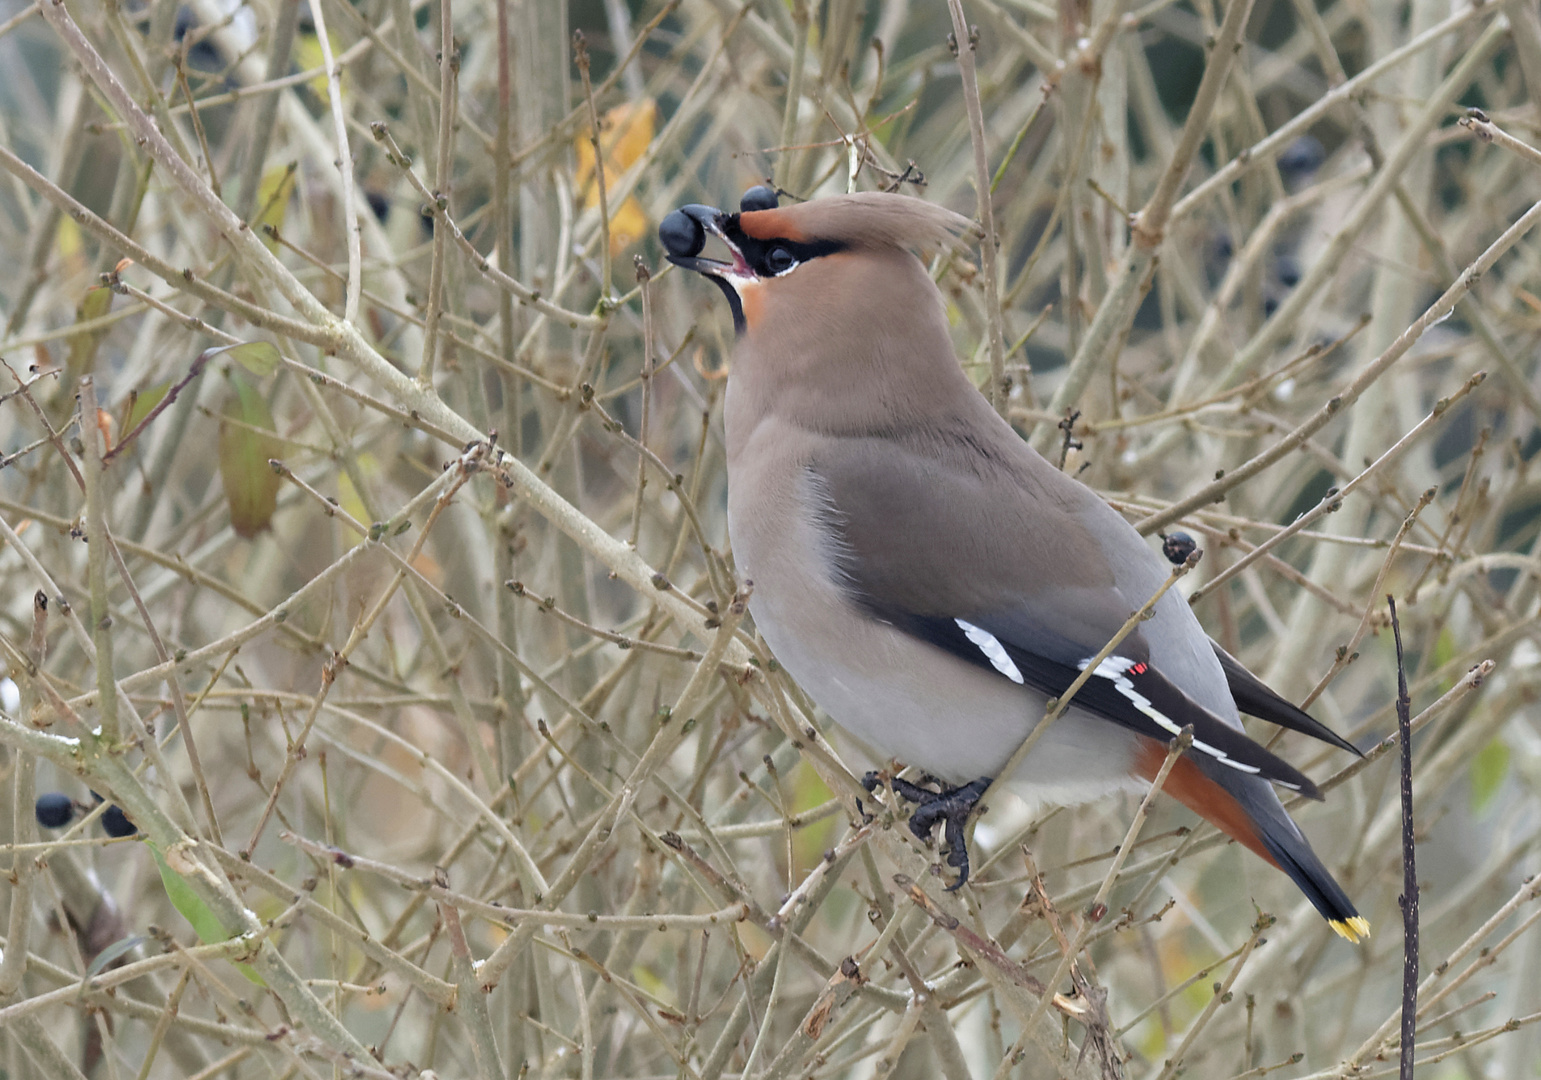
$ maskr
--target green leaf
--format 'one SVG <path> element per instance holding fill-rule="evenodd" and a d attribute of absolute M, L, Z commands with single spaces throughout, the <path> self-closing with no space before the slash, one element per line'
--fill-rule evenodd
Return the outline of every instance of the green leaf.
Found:
<path fill-rule="evenodd" d="M 236 395 L 225 405 L 220 427 L 218 451 L 220 472 L 229 507 L 232 526 L 240 537 L 249 539 L 269 526 L 276 507 L 281 479 L 268 464 L 270 459 L 282 456 L 281 443 L 275 436 L 264 433 L 275 431 L 272 416 L 259 390 L 244 379 L 232 378 Z"/>
<path fill-rule="evenodd" d="M 100 952 L 89 966 L 87 973 L 88 978 L 98 975 L 117 959 L 149 939 L 144 935 L 133 935 L 117 941 Z"/>
<path fill-rule="evenodd" d="M 197 894 L 182 876 L 171 869 L 158 847 L 152 842 L 146 841 L 154 856 L 166 894 L 173 905 L 191 925 L 202 943 L 212 944 L 228 940 L 235 935 L 228 932 L 213 911 Z M 266 986 L 260 976 L 248 964 L 234 964 L 248 980 L 259 986 Z"/>
<path fill-rule="evenodd" d="M 793 835 L 793 855 L 799 873 L 803 873 L 819 863 L 833 839 L 838 815 L 826 818 L 799 829 Z M 834 797 L 816 771 L 801 761 L 792 776 L 791 804 L 793 812 L 800 814 L 820 806 Z"/>
<path fill-rule="evenodd" d="M 253 341 L 227 347 L 217 353 L 226 355 L 240 364 L 257 377 L 262 378 L 272 373 L 279 365 L 281 359 L 278 349 L 272 344 L 265 341 Z"/>
<path fill-rule="evenodd" d="M 67 339 L 70 351 L 66 362 L 67 384 L 72 385 L 91 370 L 97 349 L 104 335 L 104 331 L 99 329 L 72 333 Z M 77 308 L 76 323 L 91 321 L 109 313 L 112 302 L 112 291 L 104 286 L 95 286 L 88 290 Z"/>
<path fill-rule="evenodd" d="M 125 408 L 125 414 L 119 429 L 123 436 L 130 432 L 164 399 L 170 388 L 170 381 L 165 381 L 144 390 L 131 390 Z"/>
<path fill-rule="evenodd" d="M 1457 656 L 1458 643 L 1451 629 L 1446 625 L 1436 639 L 1431 658 L 1431 669 L 1437 669 L 1443 667 Z M 1453 688 L 1459 676 L 1453 676 L 1442 681 L 1437 688 L 1437 693 L 1442 694 Z"/>
<path fill-rule="evenodd" d="M 233 935 L 227 932 L 216 915 L 196 893 L 181 875 L 171 869 L 158 847 L 153 843 L 148 843 L 154 856 L 165 891 L 172 904 L 191 925 L 203 943 L 215 943 L 226 940 Z"/>
<path fill-rule="evenodd" d="M 1471 761 L 1469 782 L 1471 789 L 1472 812 L 1479 815 L 1490 806 L 1507 776 L 1510 762 L 1510 750 L 1502 740 L 1495 738 L 1486 744 Z"/>
<path fill-rule="evenodd" d="M 199 370 L 211 361 L 224 356 L 236 361 L 258 378 L 262 378 L 273 372 L 279 365 L 281 357 L 276 347 L 267 341 L 253 341 L 206 349 L 195 359 L 194 366 Z"/>
<path fill-rule="evenodd" d="M 1447 624 L 1441 631 L 1436 640 L 1431 659 L 1432 665 L 1436 667 L 1444 665 L 1455 657 L 1457 649 L 1457 642 L 1454 634 Z"/>

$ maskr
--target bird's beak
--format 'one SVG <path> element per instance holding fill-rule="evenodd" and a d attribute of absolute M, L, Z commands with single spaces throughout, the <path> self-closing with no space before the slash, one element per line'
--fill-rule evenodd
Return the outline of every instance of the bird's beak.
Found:
<path fill-rule="evenodd" d="M 734 217 L 717 208 L 699 204 L 689 204 L 669 213 L 659 225 L 659 237 L 668 252 L 667 259 L 678 266 L 726 282 L 755 281 L 758 277 L 746 261 L 740 248 L 730 237 L 727 227 Z M 729 250 L 731 262 L 701 256 L 707 234 L 719 238 Z"/>

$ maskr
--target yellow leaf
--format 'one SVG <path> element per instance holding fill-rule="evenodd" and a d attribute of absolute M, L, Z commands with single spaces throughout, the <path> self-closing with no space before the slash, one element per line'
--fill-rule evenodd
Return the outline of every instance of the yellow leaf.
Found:
<path fill-rule="evenodd" d="M 656 1000 L 673 1002 L 674 994 L 672 985 L 657 974 L 652 967 L 638 963 L 633 965 L 631 972 L 633 980 Z"/>
<path fill-rule="evenodd" d="M 356 520 L 366 525 L 371 524 L 368 513 L 361 498 L 347 471 L 339 471 L 337 479 L 339 506 Z M 346 542 L 351 545 L 362 542 L 364 538 L 349 528 L 339 525 Z"/>
<path fill-rule="evenodd" d="M 600 125 L 600 145 L 604 155 L 604 167 L 607 192 L 618 178 L 645 153 L 655 134 L 657 117 L 657 105 L 651 98 L 616 106 L 602 115 Z M 639 203 L 629 196 L 620 207 L 610 206 L 611 224 L 610 254 L 614 256 L 639 240 L 649 231 L 649 222 Z M 584 131 L 576 139 L 577 167 L 575 177 L 586 210 L 598 207 L 599 193 L 595 175 L 595 158 L 591 132 Z"/>
<path fill-rule="evenodd" d="M 61 257 L 68 260 L 81 255 L 83 250 L 81 230 L 76 222 L 68 216 L 62 216 L 57 227 L 55 238 L 55 248 Z"/>
<path fill-rule="evenodd" d="M 325 63 L 318 35 L 311 29 L 297 35 L 294 46 L 296 62 L 303 72 L 314 69 L 324 69 Z M 315 95 L 323 101 L 327 100 L 327 79 L 324 73 L 311 78 L 306 84 Z M 334 59 L 343 49 L 343 45 L 335 34 L 329 32 L 328 37 Z M 339 77 L 346 81 L 346 72 Z"/>
<path fill-rule="evenodd" d="M 619 209 L 611 208 L 610 237 L 610 252 L 612 256 L 618 255 L 639 241 L 648 233 L 650 226 L 646 215 L 637 199 L 629 196 Z"/>
<path fill-rule="evenodd" d="M 266 171 L 261 179 L 256 204 L 258 212 L 252 225 L 265 244 L 276 253 L 278 243 L 266 234 L 264 226 L 270 226 L 282 230 L 288 203 L 294 191 L 297 164 L 292 162 Z"/>

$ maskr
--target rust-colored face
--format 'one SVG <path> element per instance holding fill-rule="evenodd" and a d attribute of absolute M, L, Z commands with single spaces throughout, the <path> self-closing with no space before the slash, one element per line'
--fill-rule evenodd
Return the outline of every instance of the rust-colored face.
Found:
<path fill-rule="evenodd" d="M 763 289 L 773 280 L 786 278 L 807 261 L 843 250 L 843 243 L 807 237 L 790 211 L 778 208 L 776 195 L 767 188 L 754 187 L 744 194 L 738 214 L 693 203 L 668 214 L 660 224 L 659 235 L 672 263 L 708 276 L 718 284 L 731 306 L 738 334 L 745 334 L 755 323 L 763 305 Z M 708 234 L 717 237 L 728 247 L 730 261 L 701 257 Z"/>

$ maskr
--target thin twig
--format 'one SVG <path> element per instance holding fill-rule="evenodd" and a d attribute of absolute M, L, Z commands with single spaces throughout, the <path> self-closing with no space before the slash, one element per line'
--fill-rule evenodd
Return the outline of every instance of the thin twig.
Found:
<path fill-rule="evenodd" d="M 573 50 L 575 63 L 580 73 L 590 122 L 590 141 L 594 158 L 594 177 L 599 215 L 599 232 L 601 283 L 600 288 L 601 304 L 609 303 L 612 293 L 613 260 L 611 256 L 611 213 L 606 182 L 604 150 L 601 137 L 601 123 L 590 77 L 590 60 L 585 35 L 579 30 L 573 34 Z"/>
<path fill-rule="evenodd" d="M 996 232 L 983 114 L 977 80 L 975 61 L 978 38 L 976 31 L 967 25 L 960 0 L 947 0 L 953 30 L 950 45 L 958 63 L 972 147 L 978 216 L 983 230 L 983 237 L 980 244 L 990 361 L 990 381 L 986 395 L 1001 416 L 1007 414 L 1009 391 L 1005 370 L 1006 357 L 997 265 L 999 237 Z"/>
<path fill-rule="evenodd" d="M 440 111 L 435 162 L 434 191 L 427 197 L 437 219 L 432 242 L 428 293 L 425 313 L 423 354 L 417 375 L 418 385 L 431 390 L 441 345 L 439 329 L 446 301 L 445 262 L 447 239 L 442 225 L 449 220 L 457 91 L 460 56 L 453 36 L 451 0 L 440 0 L 440 38 L 438 60 L 440 75 Z M 415 177 L 408 163 L 402 161 L 403 172 Z M 374 132 L 379 139 L 380 128 Z"/>
<path fill-rule="evenodd" d="M 1401 633 L 1394 597 L 1387 595 L 1387 600 L 1397 653 L 1397 692 L 1396 707 L 1400 740 L 1400 790 L 1402 817 L 1403 892 L 1398 901 L 1403 914 L 1404 950 L 1399 1076 L 1404 1080 L 1413 1080 L 1416 1017 L 1418 1009 L 1419 887 L 1416 874 L 1415 835 L 1413 812 L 1411 728 L 1410 702 L 1403 653 Z"/>
<path fill-rule="evenodd" d="M 113 671 L 113 658 L 116 635 L 112 633 L 106 573 L 108 559 L 106 495 L 103 489 L 104 463 L 103 433 L 99 420 L 94 381 L 88 376 L 80 382 L 78 433 L 85 450 L 84 472 L 87 515 L 89 614 L 91 631 L 96 650 L 96 674 L 102 738 L 111 747 L 116 747 L 122 737 L 118 713 L 118 699 Z"/>
<path fill-rule="evenodd" d="M 654 367 L 654 332 L 651 294 L 648 286 L 652 274 L 640 255 L 635 258 L 636 278 L 641 292 L 643 317 L 642 325 L 643 347 L 643 364 L 641 374 L 642 391 L 638 438 L 638 443 L 645 453 L 648 446 L 649 423 L 651 410 Z M 639 455 L 635 497 L 633 505 L 630 539 L 631 547 L 636 548 L 639 540 L 646 479 L 646 453 Z"/>
<path fill-rule="evenodd" d="M 353 163 L 342 96 L 342 72 L 333 55 L 321 0 L 307 0 L 326 73 L 327 96 L 333 125 L 337 156 L 335 164 L 341 178 L 343 226 L 346 238 L 348 271 L 343 318 L 350 323 L 357 321 L 362 284 L 362 246 Z"/>

